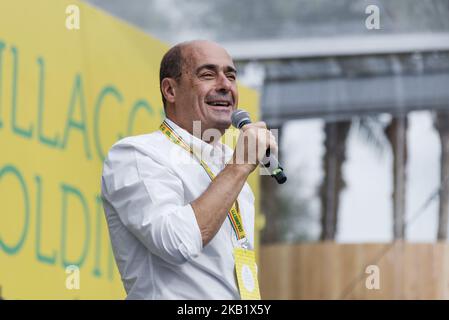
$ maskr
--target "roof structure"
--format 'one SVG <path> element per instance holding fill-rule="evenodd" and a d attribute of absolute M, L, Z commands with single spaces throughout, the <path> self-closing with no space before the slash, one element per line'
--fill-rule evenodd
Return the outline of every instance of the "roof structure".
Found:
<path fill-rule="evenodd" d="M 417 34 L 397 34 L 324 38 L 257 41 L 224 44 L 238 65 L 244 65 L 250 62 L 260 63 L 264 69 L 264 77 L 261 102 L 263 119 L 272 126 L 276 126 L 287 120 L 314 117 L 348 118 L 361 115 L 384 113 L 399 113 L 427 109 L 449 109 L 449 33 L 421 33 Z"/>

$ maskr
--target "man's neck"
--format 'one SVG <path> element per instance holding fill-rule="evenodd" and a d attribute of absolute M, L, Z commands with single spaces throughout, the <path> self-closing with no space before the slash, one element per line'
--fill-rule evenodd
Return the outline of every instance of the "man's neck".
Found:
<path fill-rule="evenodd" d="M 220 133 L 219 138 L 218 135 L 212 135 L 204 134 L 205 131 L 211 128 L 204 127 L 203 123 L 201 123 L 198 119 L 198 121 L 200 125 L 199 127 L 195 126 L 194 128 L 194 124 L 193 121 L 179 121 L 175 119 L 176 118 L 168 115 L 167 114 L 167 118 L 181 128 L 185 130 L 193 136 L 209 144 L 213 144 L 218 142 L 223 135 L 225 131 L 226 130 L 215 129 L 216 131 Z"/>

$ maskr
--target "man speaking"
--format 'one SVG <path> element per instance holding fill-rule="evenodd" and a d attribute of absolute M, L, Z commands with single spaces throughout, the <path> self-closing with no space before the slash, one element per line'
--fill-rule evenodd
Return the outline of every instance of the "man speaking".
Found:
<path fill-rule="evenodd" d="M 116 143 L 109 152 L 104 164 L 102 180 L 102 197 L 114 254 L 127 295 L 127 299 L 256 299 L 259 295 L 254 254 L 254 197 L 246 180 L 264 156 L 267 149 L 276 150 L 277 146 L 274 138 L 263 122 L 245 124 L 242 129 L 234 151 L 222 144 L 217 137 L 206 132 L 218 132 L 218 138 L 231 126 L 231 114 L 238 106 L 237 73 L 231 57 L 222 47 L 210 41 L 190 41 L 173 46 L 163 57 L 160 68 L 160 87 L 166 118 L 158 131 L 148 134 L 125 138 Z M 196 128 L 200 128 L 198 134 L 194 134 Z"/>

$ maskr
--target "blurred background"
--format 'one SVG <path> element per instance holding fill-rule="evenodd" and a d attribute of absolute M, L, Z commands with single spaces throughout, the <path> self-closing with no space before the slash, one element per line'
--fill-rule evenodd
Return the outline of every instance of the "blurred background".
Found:
<path fill-rule="evenodd" d="M 229 51 L 237 66 L 241 84 L 256 91 L 259 98 L 259 118 L 278 131 L 280 158 L 289 179 L 285 185 L 277 185 L 271 177 L 260 176 L 258 254 L 262 298 L 271 299 L 449 299 L 449 248 L 447 244 L 449 199 L 449 0 L 280 0 L 213 0 L 84 0 L 86 4 L 115 17 L 169 45 L 197 38 L 217 41 Z"/>

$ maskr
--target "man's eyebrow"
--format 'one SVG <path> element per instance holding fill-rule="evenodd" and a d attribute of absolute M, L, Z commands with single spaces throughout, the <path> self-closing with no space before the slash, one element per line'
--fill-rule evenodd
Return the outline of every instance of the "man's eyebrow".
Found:
<path fill-rule="evenodd" d="M 225 72 L 232 72 L 236 74 L 237 74 L 237 70 L 233 67 L 232 66 L 228 66 L 225 68 Z"/>
<path fill-rule="evenodd" d="M 205 69 L 214 71 L 218 70 L 218 66 L 213 64 L 206 64 L 199 66 L 196 70 L 196 74 L 198 74 L 201 70 Z M 226 66 L 225 68 L 225 72 L 232 72 L 237 74 L 237 71 L 234 67 L 230 66 Z"/>

